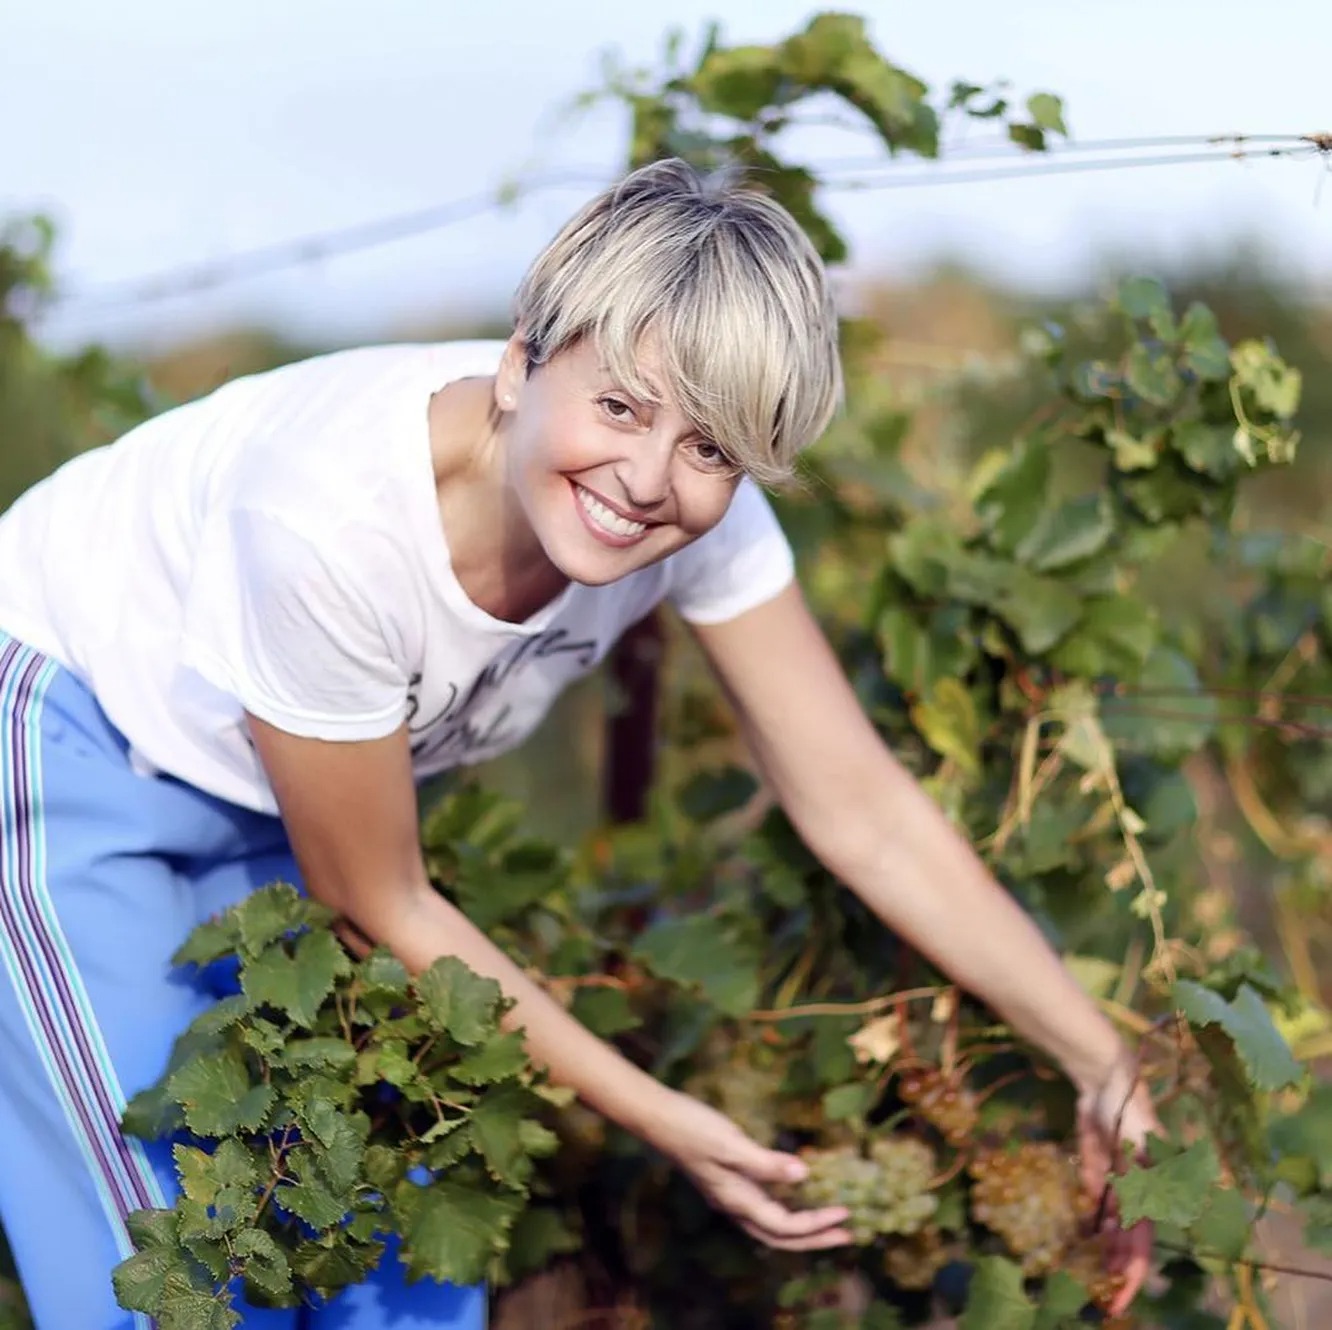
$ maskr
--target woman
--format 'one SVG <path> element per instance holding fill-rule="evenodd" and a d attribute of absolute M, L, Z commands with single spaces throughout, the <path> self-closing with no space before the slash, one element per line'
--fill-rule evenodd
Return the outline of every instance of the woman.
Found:
<path fill-rule="evenodd" d="M 168 1204 L 176 1186 L 167 1149 L 125 1140 L 116 1126 L 125 1098 L 160 1075 L 173 1038 L 210 998 L 169 966 L 169 956 L 194 924 L 274 877 L 293 879 L 415 970 L 451 953 L 504 985 L 534 1057 L 597 1109 L 661 1149 L 758 1241 L 804 1251 L 846 1242 L 842 1210 L 788 1211 L 765 1188 L 802 1174 L 796 1158 L 758 1146 L 721 1114 L 654 1081 L 576 1023 L 429 885 L 418 842 L 416 787 L 426 776 L 515 747 L 535 726 L 558 691 L 601 659 L 624 629 L 664 599 L 688 622 L 733 702 L 766 779 L 811 848 L 880 918 L 1060 1062 L 1081 1093 L 1086 1151 L 1102 1175 L 1116 1133 L 1138 1144 L 1155 1121 L 1120 1040 L 1041 938 L 875 735 L 793 582 L 791 553 L 756 483 L 780 481 L 828 422 L 840 394 L 835 317 L 821 264 L 791 217 L 767 199 L 665 162 L 636 172 L 583 209 L 537 259 L 516 296 L 516 332 L 507 342 L 361 348 L 236 381 L 72 462 L 21 499 L 0 523 L 0 719 L 6 753 L 0 805 L 0 1031 L 7 1062 L 0 1098 L 0 1206 L 41 1330 L 101 1330 L 135 1323 L 114 1306 L 108 1270 L 129 1251 L 122 1220 L 135 1207 Z M 373 1279 L 299 1325 L 367 1327 L 480 1326 L 484 1290 L 405 1287 L 389 1257 Z M 1145 1229 L 1131 1239 L 1129 1295 L 1145 1270 Z M 298 1314 L 249 1311 L 244 1324 L 296 1327 Z"/>

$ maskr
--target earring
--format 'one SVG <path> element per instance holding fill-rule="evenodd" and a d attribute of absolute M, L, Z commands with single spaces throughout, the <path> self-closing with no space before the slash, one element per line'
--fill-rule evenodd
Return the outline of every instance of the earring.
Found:
<path fill-rule="evenodd" d="M 506 407 L 511 407 L 513 404 L 513 398 L 511 394 L 505 393 L 502 397 L 502 404 Z"/>

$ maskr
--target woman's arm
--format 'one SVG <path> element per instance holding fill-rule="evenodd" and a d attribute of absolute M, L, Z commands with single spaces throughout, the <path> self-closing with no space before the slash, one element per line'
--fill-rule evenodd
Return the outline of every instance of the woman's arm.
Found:
<path fill-rule="evenodd" d="M 891 928 L 1062 1066 L 1080 1093 L 1084 1169 L 1092 1186 L 1100 1185 L 1122 1138 L 1139 1147 L 1157 1122 L 1149 1098 L 1136 1081 L 1133 1060 L 1111 1024 L 1066 969 L 1032 921 L 988 872 L 972 849 L 879 738 L 848 683 L 838 661 L 795 586 L 733 621 L 693 629 L 737 709 L 747 739 L 774 792 L 812 852 Z M 1118 1304 L 1124 1305 L 1145 1276 L 1150 1233 L 1141 1225 L 1121 1255 L 1129 1283 Z"/>
<path fill-rule="evenodd" d="M 847 1240 L 840 1228 L 844 1209 L 793 1213 L 769 1197 L 762 1184 L 799 1179 L 805 1169 L 794 1157 L 759 1146 L 722 1115 L 656 1081 L 582 1026 L 430 885 L 422 857 L 408 739 L 404 728 L 383 739 L 340 743 L 298 738 L 250 715 L 249 726 L 272 786 L 308 892 L 350 922 L 368 940 L 386 946 L 413 972 L 422 971 L 441 955 L 456 956 L 477 972 L 495 979 L 515 1004 L 507 1023 L 524 1029 L 531 1057 L 593 1107 L 660 1149 L 687 1170 L 708 1198 L 768 1245 L 799 1249 L 828 1246 Z"/>

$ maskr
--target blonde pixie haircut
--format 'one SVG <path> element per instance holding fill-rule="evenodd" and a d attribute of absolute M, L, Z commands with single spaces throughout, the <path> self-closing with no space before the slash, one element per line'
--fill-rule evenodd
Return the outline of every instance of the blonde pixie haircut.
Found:
<path fill-rule="evenodd" d="M 593 337 L 613 378 L 636 397 L 652 403 L 664 391 L 703 436 L 716 443 L 733 465 L 766 485 L 789 481 L 797 454 L 825 429 L 841 398 L 842 382 L 837 343 L 837 320 L 823 265 L 801 228 L 779 204 L 723 175 L 705 177 L 680 160 L 666 160 L 638 169 L 588 203 L 538 256 L 515 294 L 515 320 L 525 342 L 529 372 L 585 337 Z M 647 335 L 666 382 L 655 386 L 645 381 L 637 359 Z"/>

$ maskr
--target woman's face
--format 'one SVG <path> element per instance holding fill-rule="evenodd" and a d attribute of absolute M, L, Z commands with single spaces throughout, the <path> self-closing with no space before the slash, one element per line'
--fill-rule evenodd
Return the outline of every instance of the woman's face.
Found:
<path fill-rule="evenodd" d="M 520 341 L 511 341 L 495 383 L 496 402 L 502 412 L 506 480 L 550 562 L 571 580 L 588 585 L 606 584 L 666 557 L 711 530 L 724 516 L 738 482 L 738 474 L 714 443 L 698 434 L 677 406 L 658 392 L 656 402 L 643 402 L 613 380 L 592 339 L 584 339 L 527 375 Z M 649 340 L 639 360 L 639 372 L 651 385 L 661 385 Z"/>

